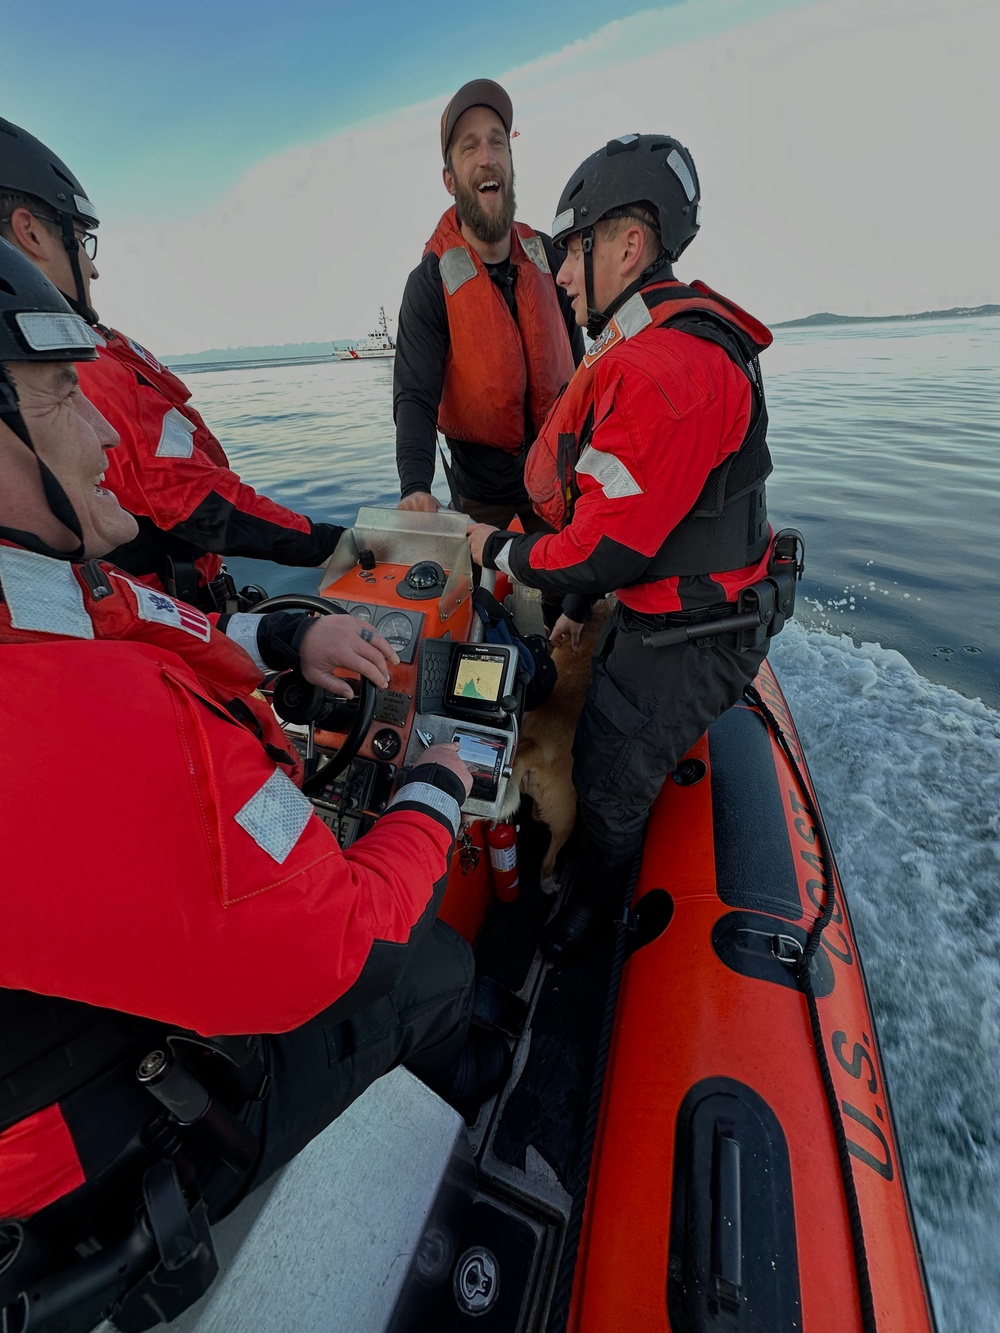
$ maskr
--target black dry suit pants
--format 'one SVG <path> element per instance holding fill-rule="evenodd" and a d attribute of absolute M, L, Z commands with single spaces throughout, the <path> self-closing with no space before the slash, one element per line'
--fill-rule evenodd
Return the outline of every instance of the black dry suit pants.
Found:
<path fill-rule="evenodd" d="M 213 1219 L 220 1217 L 250 1191 L 293 1158 L 377 1079 L 401 1063 L 440 1094 L 448 1092 L 469 1027 L 475 967 L 470 947 L 450 926 L 436 920 L 413 948 L 410 959 L 393 989 L 345 1020 L 329 1027 L 319 1019 L 289 1033 L 265 1038 L 271 1083 L 266 1100 L 251 1104 L 245 1119 L 261 1140 L 261 1154 L 253 1169 L 238 1180 L 227 1170 L 210 1179 L 203 1192 Z"/>
<path fill-rule="evenodd" d="M 609 619 L 593 660 L 592 675 L 574 742 L 573 778 L 579 801 L 580 838 L 574 896 L 601 905 L 620 904 L 631 865 L 640 852 L 649 811 L 664 782 L 687 751 L 717 717 L 739 699 L 745 685 L 754 678 L 768 646 L 740 651 L 733 635 L 657 648 L 645 648 L 640 628 L 628 628 L 630 616 L 619 604 Z"/>

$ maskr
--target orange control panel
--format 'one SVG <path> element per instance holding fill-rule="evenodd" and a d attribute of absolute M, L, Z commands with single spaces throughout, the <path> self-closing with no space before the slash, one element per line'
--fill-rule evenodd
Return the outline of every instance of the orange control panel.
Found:
<path fill-rule="evenodd" d="M 390 669 L 390 687 L 379 691 L 374 720 L 360 752 L 362 757 L 392 762 L 397 769 L 407 748 L 413 718 L 418 674 L 419 644 L 422 639 L 443 639 L 446 635 L 457 642 L 469 639 L 473 617 L 471 601 L 466 599 L 445 621 L 440 617 L 440 586 L 429 597 L 415 597 L 405 578 L 412 566 L 377 562 L 371 570 L 355 566 L 334 581 L 320 587 L 320 596 L 336 601 L 353 615 L 368 622 L 389 641 L 400 657 L 400 664 Z M 343 738 L 338 734 L 316 730 L 317 745 L 337 747 Z M 399 591 L 402 586 L 410 595 Z"/>

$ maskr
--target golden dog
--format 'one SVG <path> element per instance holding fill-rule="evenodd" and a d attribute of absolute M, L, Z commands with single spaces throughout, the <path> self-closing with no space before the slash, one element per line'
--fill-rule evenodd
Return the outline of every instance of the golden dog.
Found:
<path fill-rule="evenodd" d="M 558 672 L 557 682 L 549 699 L 538 709 L 525 713 L 501 818 L 508 818 L 517 810 L 522 794 L 533 799 L 535 817 L 550 828 L 550 843 L 541 867 L 542 887 L 546 892 L 554 892 L 558 886 L 554 873 L 556 857 L 568 838 L 576 817 L 576 795 L 572 780 L 572 743 L 591 673 L 591 660 L 608 614 L 608 603 L 599 601 L 581 633 L 580 647 L 574 651 L 568 640 L 553 650 L 552 656 Z"/>

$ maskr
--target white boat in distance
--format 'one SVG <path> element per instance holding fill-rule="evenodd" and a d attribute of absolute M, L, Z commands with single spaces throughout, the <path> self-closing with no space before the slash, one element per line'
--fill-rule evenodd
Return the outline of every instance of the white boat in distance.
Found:
<path fill-rule="evenodd" d="M 395 344 L 388 331 L 384 306 L 380 306 L 378 328 L 362 341 L 349 348 L 333 350 L 334 357 L 344 361 L 379 358 L 392 358 L 395 354 Z"/>

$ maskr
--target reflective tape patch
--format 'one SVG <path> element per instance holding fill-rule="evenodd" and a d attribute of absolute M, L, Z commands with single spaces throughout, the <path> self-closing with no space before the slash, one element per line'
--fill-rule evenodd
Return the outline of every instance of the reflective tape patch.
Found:
<path fill-rule="evenodd" d="M 262 617 L 247 613 L 234 613 L 225 624 L 225 635 L 242 648 L 261 671 L 267 670 L 267 665 L 261 656 L 258 647 L 257 633 Z"/>
<path fill-rule="evenodd" d="M 472 257 L 464 247 L 459 246 L 446 251 L 439 261 L 439 271 L 449 296 L 453 296 L 462 285 L 470 279 L 476 277 L 477 270 Z"/>
<path fill-rule="evenodd" d="M 635 293 L 616 313 L 615 320 L 626 339 L 631 337 L 652 323 L 652 317 L 640 293 Z"/>
<path fill-rule="evenodd" d="M 37 312 L 15 313 L 14 319 L 26 344 L 31 350 L 47 352 L 57 351 L 76 352 L 91 355 L 95 342 L 85 321 L 72 313 Z"/>
<path fill-rule="evenodd" d="M 19 629 L 38 631 L 82 639 L 95 638 L 93 625 L 85 607 L 83 592 L 74 574 L 74 568 L 69 562 L 50 558 L 37 553 L 10 547 L 0 547 L 0 584 L 9 607 L 12 626 Z"/>
<path fill-rule="evenodd" d="M 689 202 L 694 198 L 696 190 L 693 178 L 689 169 L 682 156 L 677 149 L 672 149 L 666 160 L 666 165 L 672 170 L 684 189 Z"/>
<path fill-rule="evenodd" d="M 574 221 L 574 208 L 569 208 L 556 216 L 553 221 L 551 228 L 551 233 L 554 238 L 558 236 L 563 232 L 572 229 Z"/>
<path fill-rule="evenodd" d="M 620 498 L 642 493 L 642 489 L 622 462 L 612 454 L 597 450 L 588 445 L 578 461 L 575 470 L 579 474 L 591 475 L 600 485 L 606 497 L 610 499 Z"/>
<path fill-rule="evenodd" d="M 538 236 L 521 238 L 522 248 L 535 265 L 545 274 L 550 275 L 551 273 L 543 243 Z"/>
<path fill-rule="evenodd" d="M 399 788 L 386 807 L 387 812 L 400 803 L 415 803 L 429 807 L 445 818 L 451 827 L 453 836 L 457 835 L 460 821 L 460 808 L 456 800 L 445 792 L 430 784 L 419 781 L 412 781 Z"/>
<path fill-rule="evenodd" d="M 298 841 L 313 813 L 312 803 L 282 770 L 276 768 L 260 789 L 235 815 L 235 820 L 274 861 L 282 865 Z"/>
<path fill-rule="evenodd" d="M 514 576 L 509 564 L 509 560 L 513 544 L 513 538 L 511 538 L 495 556 L 494 559 L 495 567 L 509 577 L 513 578 Z"/>
<path fill-rule="evenodd" d="M 160 438 L 155 451 L 156 457 L 177 458 L 191 458 L 194 450 L 193 435 L 197 427 L 175 408 L 171 408 L 163 419 Z"/>
<path fill-rule="evenodd" d="M 99 223 L 99 218 L 94 205 L 86 197 L 74 194 L 74 202 L 78 213 L 93 220 L 94 222 Z"/>
<path fill-rule="evenodd" d="M 115 577 L 129 585 L 136 599 L 138 616 L 144 620 L 163 624 L 179 629 L 207 642 L 211 635 L 211 624 L 203 613 L 186 603 L 178 601 L 162 592 L 134 582 L 122 575 L 115 573 Z"/>

